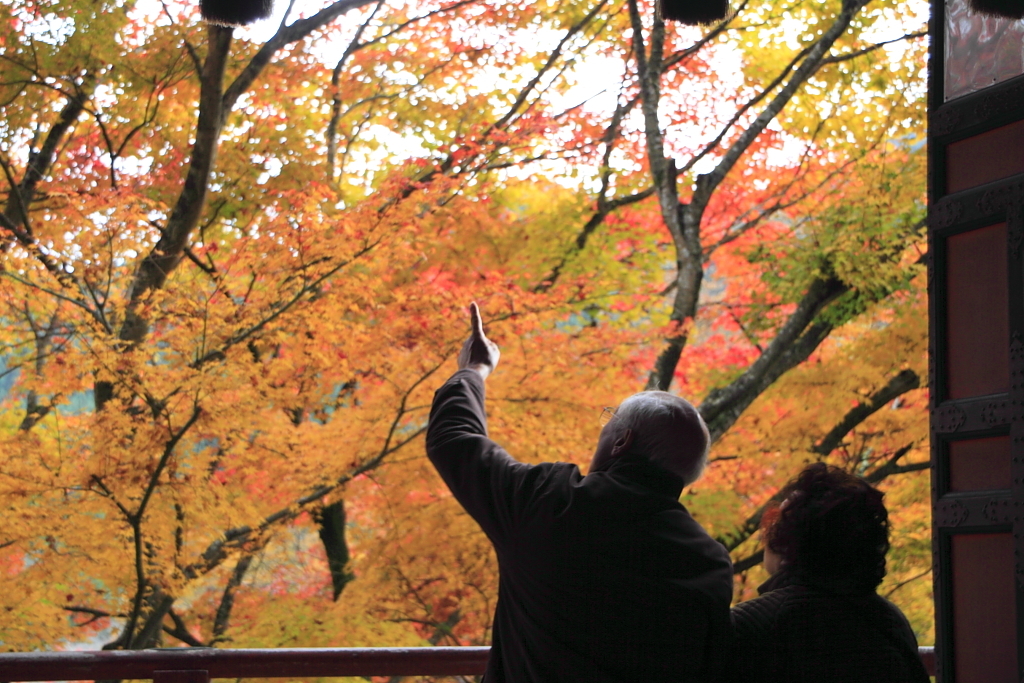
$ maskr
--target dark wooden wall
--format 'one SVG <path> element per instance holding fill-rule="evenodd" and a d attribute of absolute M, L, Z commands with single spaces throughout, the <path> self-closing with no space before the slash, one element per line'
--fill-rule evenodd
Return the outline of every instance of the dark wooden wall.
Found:
<path fill-rule="evenodd" d="M 1024 76 L 1016 76 L 944 103 L 943 90 L 945 4 L 933 0 L 929 94 L 929 277 L 931 328 L 932 471 L 936 617 L 937 680 L 943 683 L 1017 683 L 1024 680 L 1024 450 Z"/>

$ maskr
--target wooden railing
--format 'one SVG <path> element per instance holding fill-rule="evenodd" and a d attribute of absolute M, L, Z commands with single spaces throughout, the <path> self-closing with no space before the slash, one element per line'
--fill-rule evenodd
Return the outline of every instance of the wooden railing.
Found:
<path fill-rule="evenodd" d="M 42 652 L 0 654 L 0 682 L 138 679 L 151 679 L 156 683 L 206 683 L 213 678 L 336 677 L 363 676 L 442 676 L 475 675 L 484 673 L 490 647 L 430 647 L 426 648 L 320 648 L 298 649 L 239 649 L 181 648 L 134 651 Z M 933 648 L 919 648 L 926 670 L 934 676 L 935 662 Z"/>

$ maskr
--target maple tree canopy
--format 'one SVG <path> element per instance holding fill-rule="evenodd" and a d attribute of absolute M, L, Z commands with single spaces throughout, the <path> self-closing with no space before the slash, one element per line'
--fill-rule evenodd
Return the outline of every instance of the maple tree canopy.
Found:
<path fill-rule="evenodd" d="M 647 386 L 679 392 L 700 408 L 715 441 L 707 475 L 682 495 L 688 510 L 733 552 L 737 600 L 750 596 L 761 579 L 758 521 L 782 484 L 808 461 L 823 460 L 865 476 L 885 489 L 895 532 L 883 592 L 908 613 L 922 643 L 932 643 L 930 602 L 924 274 L 924 39 L 920 3 L 891 0 L 773 3 L 742 0 L 724 22 L 699 29 L 666 24 L 649 2 L 430 0 L 407 4 L 368 0 L 297 2 L 247 30 L 204 23 L 193 3 L 4 0 L 0 5 L 0 259 L 0 566 L 0 642 L 5 649 L 225 645 L 240 647 L 486 644 L 497 591 L 497 565 L 486 538 L 457 505 L 424 458 L 423 435 L 432 392 L 454 369 L 470 300 L 480 301 L 489 335 L 502 347 L 501 367 L 489 378 L 490 435 L 521 461 L 589 462 L 602 409 Z"/>

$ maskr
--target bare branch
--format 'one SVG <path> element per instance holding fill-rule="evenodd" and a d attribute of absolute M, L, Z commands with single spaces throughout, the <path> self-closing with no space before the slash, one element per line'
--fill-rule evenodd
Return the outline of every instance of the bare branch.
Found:
<path fill-rule="evenodd" d="M 550 53 L 545 63 L 519 92 L 516 99 L 505 114 L 500 119 L 490 126 L 484 135 L 485 139 L 492 130 L 500 130 L 506 127 L 526 101 L 529 96 L 536 88 L 542 78 L 554 65 L 560 58 L 565 47 L 571 39 L 589 25 L 606 4 L 607 0 L 599 0 L 589 12 L 575 24 L 569 28 L 556 46 Z"/>
<path fill-rule="evenodd" d="M 338 0 L 312 16 L 298 20 L 287 26 L 283 27 L 266 43 L 260 49 L 224 92 L 220 109 L 224 115 L 231 110 L 242 93 L 246 92 L 277 52 L 287 45 L 301 40 L 346 13 L 373 3 L 378 0 Z"/>
<path fill-rule="evenodd" d="M 835 278 L 821 278 L 812 282 L 797 307 L 759 357 L 738 377 L 728 385 L 711 391 L 702 403 L 699 409 L 711 432 L 713 440 L 717 440 L 736 420 L 746 407 L 781 375 L 807 358 L 828 335 L 832 329 L 832 324 L 812 322 L 826 306 L 848 290 L 849 286 Z"/>
<path fill-rule="evenodd" d="M 893 588 L 886 592 L 884 598 L 889 599 L 896 592 L 903 587 L 930 574 L 933 568 L 929 567 L 923 571 L 907 579 L 896 584 Z"/>
<path fill-rule="evenodd" d="M 738 574 L 742 573 L 763 562 L 764 556 L 764 550 L 762 547 L 748 557 L 738 560 L 733 563 L 733 573 Z"/>
<path fill-rule="evenodd" d="M 805 57 L 810 50 L 810 46 L 798 52 L 776 77 L 757 94 L 738 108 L 736 112 L 721 129 L 718 135 L 703 147 L 700 152 L 694 155 L 677 171 L 681 174 L 687 172 L 698 162 L 717 148 L 728 133 L 746 113 L 760 102 L 779 86 L 792 71 L 798 62 Z"/>
<path fill-rule="evenodd" d="M 60 91 L 68 99 L 56 121 L 47 133 L 41 148 L 30 151 L 25 172 L 20 183 L 10 185 L 10 193 L 3 214 L 8 220 L 3 227 L 10 229 L 9 223 L 21 221 L 28 227 L 27 212 L 34 199 L 38 185 L 50 171 L 57 157 L 57 150 L 63 143 L 68 133 L 84 110 L 86 103 L 91 97 L 96 85 L 95 76 L 90 72 L 83 77 L 81 86 L 72 86 L 75 92 Z M 6 244 L 2 248 L 6 250 Z"/>
<path fill-rule="evenodd" d="M 336 165 L 337 143 L 337 129 L 341 116 L 341 110 L 342 102 L 339 88 L 342 69 L 352 54 L 362 47 L 360 41 L 364 32 L 383 5 L 383 0 L 377 0 L 377 4 L 359 27 L 351 41 L 332 72 L 331 85 L 334 92 L 332 100 L 332 111 L 325 134 L 327 145 L 327 157 L 328 179 L 333 180 Z"/>
<path fill-rule="evenodd" d="M 138 305 L 152 290 L 162 288 L 167 278 L 181 260 L 190 235 L 198 222 L 205 203 L 210 173 L 214 162 L 223 122 L 221 89 L 231 42 L 232 29 L 209 24 L 209 46 L 201 77 L 200 104 L 197 128 L 188 171 L 181 191 L 157 243 L 140 264 L 130 288 L 130 302 L 120 334 L 121 340 L 136 344 L 146 335 L 147 323 L 137 312 Z M 97 397 L 97 405 L 101 408 L 109 396 Z"/>
<path fill-rule="evenodd" d="M 132 516 L 134 521 L 140 523 L 144 517 L 149 501 L 159 483 L 160 478 L 175 449 L 180 441 L 196 422 L 202 413 L 201 409 L 196 405 L 187 421 L 176 431 L 172 432 L 166 444 L 159 460 L 151 475 L 139 504 Z"/>
<path fill-rule="evenodd" d="M 882 465 L 870 472 L 864 475 L 864 479 L 870 483 L 875 484 L 890 476 L 924 470 L 930 468 L 930 461 L 911 463 L 902 466 L 898 464 L 898 461 L 917 445 L 915 441 L 900 448 Z"/>
<path fill-rule="evenodd" d="M 898 38 L 880 42 L 854 52 L 840 55 L 834 55 L 823 60 L 821 64 L 833 64 L 851 60 L 872 52 L 887 45 L 906 40 L 910 40 L 924 37 L 928 35 L 928 31 L 921 31 L 907 34 Z"/>
<path fill-rule="evenodd" d="M 133 515 L 131 511 L 126 506 L 122 504 L 108 487 L 107 487 L 101 476 L 93 474 L 90 481 L 98 487 L 100 495 L 109 499 L 113 502 L 118 509 L 124 516 L 127 521 L 130 521 Z"/>
<path fill-rule="evenodd" d="M 820 455 L 827 455 L 840 446 L 844 437 L 855 427 L 899 396 L 920 386 L 920 379 L 914 371 L 908 369 L 900 372 L 891 378 L 886 385 L 871 395 L 866 402 L 860 402 L 845 415 L 811 450 Z"/>
<path fill-rule="evenodd" d="M 837 39 L 846 31 L 853 18 L 869 0 L 844 0 L 842 9 L 835 21 L 821 37 L 806 50 L 806 55 L 789 80 L 759 115 L 740 135 L 724 154 L 716 167 L 712 172 L 698 176 L 692 203 L 701 206 L 706 206 L 713 193 L 740 158 L 772 120 L 776 117 L 804 83 L 821 67 L 821 63 L 828 51 Z"/>
<path fill-rule="evenodd" d="M 168 614 L 171 618 L 175 628 L 170 628 L 165 625 L 163 627 L 163 632 L 192 647 L 209 647 L 193 636 L 189 631 L 183 619 L 173 609 L 169 609 Z"/>
<path fill-rule="evenodd" d="M 80 627 L 89 625 L 103 618 L 116 617 L 122 617 L 126 616 L 122 614 L 115 614 L 102 610 L 79 606 L 65 606 L 61 609 L 74 613 L 88 614 L 92 617 L 84 622 L 75 624 L 75 626 Z"/>
<path fill-rule="evenodd" d="M 251 564 L 253 557 L 253 553 L 246 553 L 239 558 L 225 587 L 216 614 L 213 626 L 213 636 L 212 643 L 224 641 L 224 635 L 228 629 L 230 618 L 233 607 L 235 594 Z"/>

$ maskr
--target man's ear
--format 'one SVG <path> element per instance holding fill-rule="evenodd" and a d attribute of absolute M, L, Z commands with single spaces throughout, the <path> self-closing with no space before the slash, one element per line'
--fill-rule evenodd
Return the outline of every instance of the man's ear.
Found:
<path fill-rule="evenodd" d="M 626 429 L 624 433 L 620 434 L 612 446 L 611 455 L 616 456 L 620 455 L 629 449 L 633 441 L 634 434 L 632 429 Z"/>

